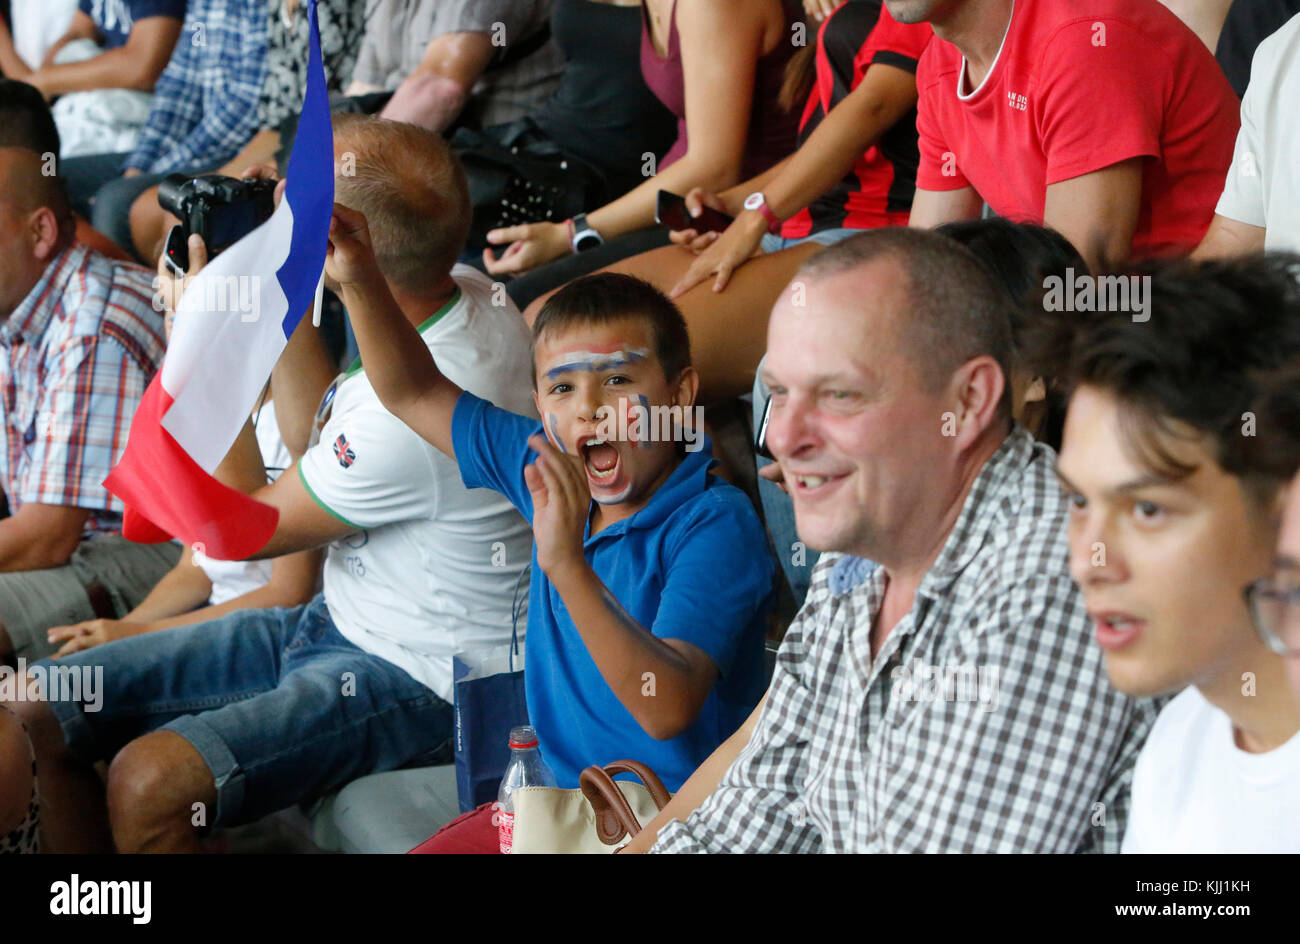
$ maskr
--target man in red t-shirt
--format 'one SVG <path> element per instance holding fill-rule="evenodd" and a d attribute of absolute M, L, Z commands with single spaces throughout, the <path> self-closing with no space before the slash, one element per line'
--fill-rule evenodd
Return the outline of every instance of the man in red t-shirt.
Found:
<path fill-rule="evenodd" d="M 910 225 L 925 227 L 978 216 L 985 201 L 998 215 L 1052 226 L 1070 239 L 1094 268 L 1138 257 L 1185 252 L 1196 246 L 1208 227 L 1231 160 L 1239 120 L 1235 95 L 1213 56 L 1179 19 L 1154 0 L 884 0 L 889 12 L 902 23 L 931 22 L 935 35 L 918 67 L 920 163 Z"/>

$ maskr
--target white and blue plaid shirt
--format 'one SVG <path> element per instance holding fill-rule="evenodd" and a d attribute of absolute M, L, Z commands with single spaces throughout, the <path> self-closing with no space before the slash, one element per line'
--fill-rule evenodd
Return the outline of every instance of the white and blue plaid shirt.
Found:
<path fill-rule="evenodd" d="M 258 130 L 258 106 L 267 66 L 268 0 L 190 0 L 182 31 L 169 62 L 156 85 L 151 113 L 134 150 L 123 166 L 154 174 L 221 164 L 233 158 Z"/>
<path fill-rule="evenodd" d="M 912 607 L 872 659 L 870 637 L 888 577 L 843 554 L 824 554 L 815 569 L 808 598 L 782 643 L 768 698 L 750 742 L 694 814 L 664 826 L 654 852 L 1035 852 L 1118 851 L 1125 830 L 1133 765 L 1159 706 L 1124 696 L 1112 689 L 1081 598 L 1067 571 L 1066 504 L 1053 474 L 1054 454 L 1017 427 L 983 468 L 938 559 L 920 584 Z"/>

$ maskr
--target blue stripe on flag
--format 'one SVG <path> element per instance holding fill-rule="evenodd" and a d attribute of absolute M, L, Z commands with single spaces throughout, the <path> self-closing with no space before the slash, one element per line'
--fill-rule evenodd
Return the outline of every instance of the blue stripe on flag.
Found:
<path fill-rule="evenodd" d="M 316 0 L 311 0 L 309 7 L 310 27 L 310 46 L 306 90 L 297 133 L 287 168 L 284 199 L 288 201 L 293 215 L 292 233 L 288 257 L 276 274 L 289 304 L 283 323 L 285 338 L 290 336 L 314 300 L 315 291 L 325 262 L 329 225 L 334 203 L 334 166 L 331 116 L 321 54 Z"/>

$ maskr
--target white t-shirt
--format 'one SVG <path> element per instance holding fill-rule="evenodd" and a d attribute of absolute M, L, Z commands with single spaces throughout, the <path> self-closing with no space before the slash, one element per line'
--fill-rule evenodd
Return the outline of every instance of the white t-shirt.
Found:
<path fill-rule="evenodd" d="M 1236 747 L 1231 721 L 1226 714 L 1209 703 L 1195 687 L 1189 687 L 1162 709 L 1139 756 L 1134 773 L 1130 819 L 1122 847 L 1124 853 L 1296 853 L 1300 847 L 1300 734 L 1267 753 L 1251 753 Z"/>
<path fill-rule="evenodd" d="M 532 530 L 504 496 L 490 489 L 465 489 L 457 465 L 383 408 L 362 369 L 340 384 L 318 445 L 306 452 L 298 471 L 309 493 L 327 511 L 358 530 L 329 546 L 324 566 L 324 595 L 338 631 L 359 647 L 395 663 L 449 702 L 452 697 L 452 658 L 458 651 L 507 645 L 511 634 L 511 608 L 517 580 L 531 557 Z M 452 273 L 461 291 L 443 310 L 421 326 L 421 334 L 444 375 L 463 388 L 515 413 L 536 416 L 530 381 L 530 337 L 520 313 L 503 295 L 494 306 L 492 283 L 474 269 L 458 264 Z M 521 610 L 527 598 L 527 584 L 519 585 Z M 525 617 L 520 616 L 519 633 L 524 635 Z"/>
<path fill-rule="evenodd" d="M 32 69 L 37 69 L 54 43 L 66 33 L 78 8 L 78 0 L 15 0 L 11 4 L 12 28 L 11 32 L 15 51 Z"/>
<path fill-rule="evenodd" d="M 1259 45 L 1252 60 L 1250 81 L 1241 105 L 1241 125 L 1232 162 L 1216 212 L 1227 218 L 1266 229 L 1265 247 L 1269 250 L 1300 251 L 1300 71 L 1300 14 Z"/>
<path fill-rule="evenodd" d="M 218 605 L 265 586 L 271 578 L 272 560 L 222 561 L 203 557 L 195 559 L 213 584 L 207 604 Z M 287 447 L 283 442 L 273 404 L 269 399 L 258 412 L 255 428 L 256 438 L 269 481 L 274 481 L 293 462 Z"/>

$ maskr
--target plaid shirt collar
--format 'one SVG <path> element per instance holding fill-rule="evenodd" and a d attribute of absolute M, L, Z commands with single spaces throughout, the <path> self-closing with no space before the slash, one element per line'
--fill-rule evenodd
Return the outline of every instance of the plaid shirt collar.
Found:
<path fill-rule="evenodd" d="M 953 528 L 939 555 L 918 586 L 917 595 L 933 599 L 939 598 L 964 571 L 983 545 L 1000 512 L 1009 501 L 1018 504 L 1026 464 L 1033 449 L 1033 439 L 1025 429 L 1017 424 L 982 467 L 964 501 L 963 507 Z"/>
<path fill-rule="evenodd" d="M 18 340 L 33 344 L 42 338 L 73 274 L 82 268 L 89 250 L 85 246 L 75 241 L 66 248 L 47 266 L 40 279 L 0 328 L 0 346 L 11 348 Z"/>
<path fill-rule="evenodd" d="M 1017 424 L 981 469 L 964 502 L 962 510 L 939 555 L 920 583 L 916 595 L 934 599 L 940 597 L 962 573 L 978 552 L 993 525 L 999 510 L 1009 501 L 1017 502 L 1024 466 L 1033 447 L 1033 439 L 1025 429 Z M 866 592 L 863 584 L 876 575 L 883 589 L 883 575 L 877 575 L 878 564 L 846 553 L 836 558 L 829 576 L 829 589 L 832 597 L 840 597 L 855 591 Z"/>

